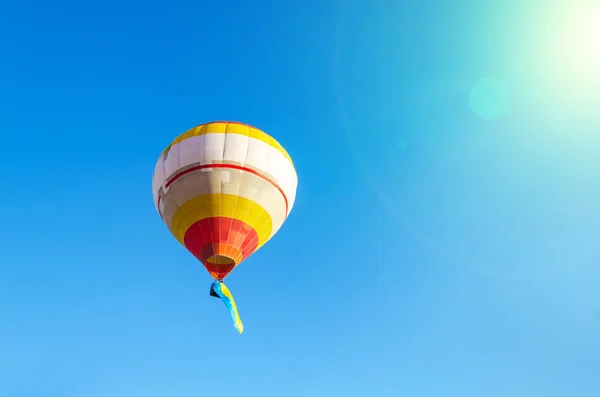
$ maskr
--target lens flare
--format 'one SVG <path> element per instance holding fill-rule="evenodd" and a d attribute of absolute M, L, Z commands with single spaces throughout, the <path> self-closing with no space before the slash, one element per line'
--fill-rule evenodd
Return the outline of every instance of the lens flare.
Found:
<path fill-rule="evenodd" d="M 498 78 L 494 77 L 485 77 L 475 84 L 470 92 L 469 98 L 470 106 L 475 114 L 484 119 L 491 120 L 496 119 L 506 114 L 510 106 L 510 91 L 504 82 Z"/>

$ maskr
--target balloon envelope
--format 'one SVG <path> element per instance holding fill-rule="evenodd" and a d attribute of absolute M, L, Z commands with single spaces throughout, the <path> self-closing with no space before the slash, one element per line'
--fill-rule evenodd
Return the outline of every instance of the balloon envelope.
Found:
<path fill-rule="evenodd" d="M 202 263 L 215 279 L 223 279 L 238 265 L 266 243 L 282 226 L 294 204 L 298 180 L 295 168 L 289 155 L 277 141 L 259 129 L 241 123 L 220 121 L 200 125 L 189 130 L 178 137 L 168 146 L 158 159 L 153 176 L 153 191 L 155 205 L 162 219 L 175 238 Z"/>

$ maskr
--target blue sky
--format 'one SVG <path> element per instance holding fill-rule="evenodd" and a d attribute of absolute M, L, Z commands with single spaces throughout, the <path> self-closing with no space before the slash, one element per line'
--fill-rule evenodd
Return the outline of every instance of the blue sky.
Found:
<path fill-rule="evenodd" d="M 591 2 L 515 1 L 482 2 L 430 0 L 409 5 L 391 1 L 348 1 L 156 2 L 152 1 L 54 2 L 8 0 L 0 6 L 0 128 L 3 221 L 0 232 L 0 394 L 9 397 L 231 396 L 590 397 L 600 396 L 600 242 L 600 78 L 582 66 L 596 65 L 600 54 L 570 51 L 577 46 L 558 33 L 575 25 Z M 278 235 L 227 278 L 246 327 L 239 337 L 223 305 L 209 296 L 210 275 L 169 235 L 152 205 L 151 176 L 157 156 L 175 136 L 198 123 L 219 119 L 236 120 L 258 126 L 275 136 L 293 156 L 300 178 L 296 206 Z"/>

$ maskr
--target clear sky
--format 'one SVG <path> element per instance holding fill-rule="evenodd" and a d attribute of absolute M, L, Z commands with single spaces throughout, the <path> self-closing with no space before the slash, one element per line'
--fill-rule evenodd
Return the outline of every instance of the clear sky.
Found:
<path fill-rule="evenodd" d="M 70 1 L 7 0 L 0 2 L 0 136 L 2 179 L 0 242 L 0 396 L 5 397 L 139 397 L 268 396 L 489 397 L 600 397 L 600 38 L 594 42 L 592 2 L 427 0 L 419 2 L 338 0 L 169 1 Z M 197 124 L 221 118 L 253 124 L 275 136 L 293 157 L 300 177 L 296 206 L 278 235 L 232 273 L 227 282 L 237 300 L 246 332 L 238 335 L 223 304 L 208 295 L 211 276 L 171 236 L 152 206 L 151 177 L 156 159 L 175 136 Z"/>

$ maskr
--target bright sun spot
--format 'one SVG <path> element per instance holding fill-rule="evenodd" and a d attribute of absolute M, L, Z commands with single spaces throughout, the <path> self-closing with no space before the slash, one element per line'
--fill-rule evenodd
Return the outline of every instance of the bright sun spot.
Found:
<path fill-rule="evenodd" d="M 589 14 L 583 21 L 579 39 L 582 52 L 583 52 L 583 56 L 588 56 L 593 58 L 600 59 L 600 6 L 597 11 Z"/>
<path fill-rule="evenodd" d="M 573 16 L 573 19 L 565 23 L 563 32 L 562 45 L 560 52 L 563 59 L 561 63 L 566 66 L 572 77 L 577 77 L 583 79 L 596 78 L 600 73 L 600 11 L 593 11 L 595 12 L 582 13 Z"/>
<path fill-rule="evenodd" d="M 548 83 L 548 88 L 554 91 L 553 97 L 560 97 L 564 100 L 574 99 L 578 101 L 587 100 L 598 95 L 600 91 L 600 7 L 597 1 L 592 8 L 587 0 L 579 3 L 574 1 L 555 10 L 546 20 L 546 24 L 538 33 L 540 39 L 536 59 L 538 76 Z"/>

